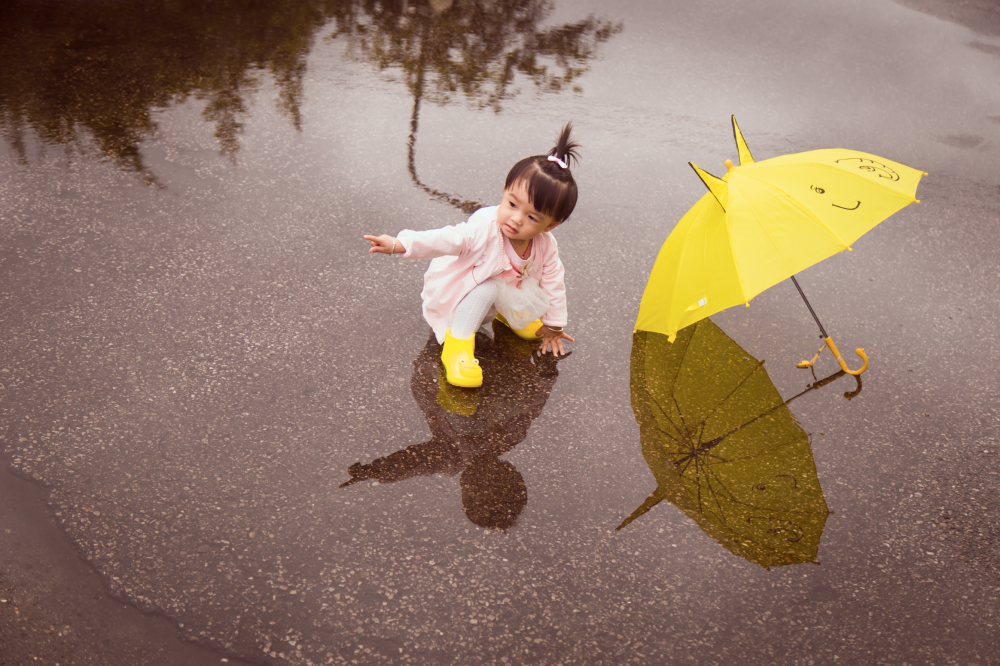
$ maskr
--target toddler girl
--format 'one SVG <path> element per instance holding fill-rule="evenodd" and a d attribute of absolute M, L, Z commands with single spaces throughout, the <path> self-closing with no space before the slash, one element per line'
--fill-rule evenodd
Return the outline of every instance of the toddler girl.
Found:
<path fill-rule="evenodd" d="M 555 146 L 547 155 L 537 155 L 520 160 L 508 173 L 500 205 L 477 210 L 466 223 L 425 231 L 402 230 L 397 236 L 364 236 L 371 244 L 370 253 L 400 254 L 405 258 L 433 258 L 424 276 L 423 313 L 443 348 L 442 358 L 448 383 L 458 386 L 477 387 L 482 385 L 482 371 L 474 355 L 474 335 L 485 320 L 498 317 L 524 339 L 542 339 L 542 354 L 550 347 L 553 354 L 564 354 L 562 339 L 574 340 L 562 330 L 567 321 L 563 266 L 559 258 L 556 241 L 551 232 L 569 217 L 577 202 L 577 186 L 569 170 L 571 160 L 578 160 L 576 143 L 570 140 L 571 124 L 565 125 Z"/>

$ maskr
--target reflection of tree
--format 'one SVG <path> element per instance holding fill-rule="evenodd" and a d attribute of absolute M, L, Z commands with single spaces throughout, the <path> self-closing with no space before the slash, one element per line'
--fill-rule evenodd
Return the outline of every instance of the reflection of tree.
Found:
<path fill-rule="evenodd" d="M 207 102 L 202 117 L 214 123 L 221 153 L 234 160 L 247 107 L 246 97 L 258 87 L 258 71 L 269 70 L 279 86 L 278 106 L 298 130 L 301 126 L 300 108 L 305 60 L 316 31 L 324 25 L 337 6 L 336 0 L 218 0 L 208 3 L 198 0 L 123 2 L 116 0 L 92 0 L 85 2 L 4 3 L 0 11 L 0 130 L 21 159 L 26 162 L 25 132 L 33 131 L 44 143 L 84 148 L 83 136 L 89 134 L 99 151 L 125 168 L 141 172 L 152 182 L 139 151 L 140 142 L 156 135 L 153 109 L 193 97 Z"/>
<path fill-rule="evenodd" d="M 593 17 L 544 30 L 537 26 L 551 11 L 549 0 L 431 0 L 425 5 L 389 0 L 146 0 L 142 2 L 53 0 L 49 2 L 0 3 L 0 132 L 23 161 L 27 161 L 26 135 L 31 131 L 46 144 L 70 146 L 85 151 L 87 136 L 102 154 L 154 182 L 142 160 L 140 145 L 157 133 L 154 110 L 192 98 L 204 101 L 203 119 L 213 122 L 221 153 L 235 162 L 250 95 L 258 89 L 260 72 L 269 71 L 279 87 L 278 107 L 300 131 L 305 62 L 317 31 L 335 18 L 337 35 L 346 35 L 359 52 L 381 69 L 401 67 L 414 97 L 409 164 L 415 182 L 433 195 L 448 197 L 424 186 L 416 176 L 413 151 L 420 103 L 424 98 L 443 104 L 457 91 L 481 105 L 499 111 L 501 102 L 512 97 L 515 74 L 524 74 L 542 91 L 571 89 L 600 44 L 621 28 Z"/>
<path fill-rule="evenodd" d="M 518 74 L 528 78 L 541 92 L 579 91 L 576 79 L 587 70 L 587 62 L 596 56 L 598 46 L 620 31 L 622 26 L 591 16 L 579 21 L 547 28 L 539 26 L 551 12 L 553 4 L 548 0 L 429 0 L 427 4 L 402 0 L 382 2 L 362 2 L 337 15 L 334 37 L 344 36 L 358 55 L 383 70 L 399 68 L 414 99 L 408 148 L 408 168 L 415 184 L 434 198 L 469 212 L 480 206 L 477 202 L 467 201 L 429 187 L 418 178 L 415 161 L 415 148 L 421 102 L 425 99 L 444 105 L 458 93 L 477 106 L 500 112 L 502 103 L 517 94 L 514 84 Z"/>

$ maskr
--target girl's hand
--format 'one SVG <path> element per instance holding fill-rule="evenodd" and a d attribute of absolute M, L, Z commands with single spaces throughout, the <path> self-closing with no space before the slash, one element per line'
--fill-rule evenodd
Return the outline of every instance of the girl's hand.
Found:
<path fill-rule="evenodd" d="M 565 339 L 571 341 L 576 341 L 563 331 L 554 331 L 544 324 L 538 331 L 543 336 L 541 351 L 544 355 L 549 347 L 550 347 L 554 356 L 556 355 L 556 351 L 558 348 L 558 355 L 567 355 L 563 347 L 562 340 Z"/>
<path fill-rule="evenodd" d="M 371 242 L 371 246 L 370 253 L 402 254 L 406 252 L 405 248 L 397 238 L 388 235 L 374 236 L 366 235 L 362 238 Z"/>

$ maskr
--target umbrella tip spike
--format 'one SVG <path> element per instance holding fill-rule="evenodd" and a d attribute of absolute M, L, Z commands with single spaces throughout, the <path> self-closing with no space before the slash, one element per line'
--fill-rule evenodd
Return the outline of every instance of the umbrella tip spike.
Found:
<path fill-rule="evenodd" d="M 731 160 L 727 159 L 724 163 L 727 168 L 727 172 L 728 172 L 732 171 L 733 167 L 733 163 Z"/>
<path fill-rule="evenodd" d="M 915 203 L 919 204 L 922 202 L 919 200 L 915 200 Z"/>

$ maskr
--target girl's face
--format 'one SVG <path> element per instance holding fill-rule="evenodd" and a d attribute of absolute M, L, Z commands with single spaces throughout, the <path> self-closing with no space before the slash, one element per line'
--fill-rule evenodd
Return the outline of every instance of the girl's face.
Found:
<path fill-rule="evenodd" d="M 505 189 L 497 214 L 497 220 L 503 235 L 512 241 L 526 241 L 530 240 L 544 231 L 550 231 L 558 226 L 562 222 L 555 222 L 551 216 L 540 213 L 529 203 L 526 184 L 522 181 L 517 181 L 509 189 Z"/>

